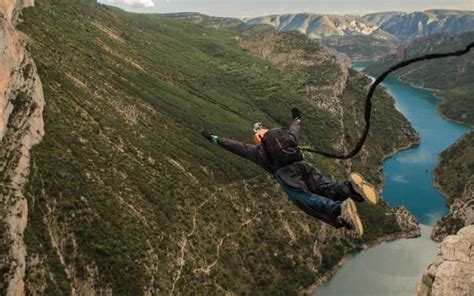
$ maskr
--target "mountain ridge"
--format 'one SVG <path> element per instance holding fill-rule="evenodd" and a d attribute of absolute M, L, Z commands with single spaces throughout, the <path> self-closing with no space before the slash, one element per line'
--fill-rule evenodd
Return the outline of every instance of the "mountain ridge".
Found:
<path fill-rule="evenodd" d="M 474 11 L 469 11 L 447 10 L 436 9 L 419 12 L 404 13 L 388 12 L 374 13 L 362 16 L 346 15 L 343 16 L 339 15 L 315 14 L 308 13 L 273 15 L 251 18 L 245 18 L 244 21 L 249 24 L 266 24 L 274 26 L 278 30 L 282 31 L 291 30 L 297 30 L 308 35 L 311 38 L 323 38 L 333 36 L 360 35 L 371 35 L 379 29 L 396 37 L 400 41 L 406 41 L 434 33 L 447 32 L 461 32 L 474 30 Z"/>
<path fill-rule="evenodd" d="M 421 12 L 384 12 L 367 14 L 362 16 L 308 13 L 304 12 L 295 14 L 279 14 L 257 17 L 239 19 L 212 17 L 197 13 L 164 14 L 162 16 L 191 22 L 205 26 L 216 28 L 225 28 L 230 30 L 241 31 L 247 30 L 254 26 L 270 26 L 279 31 L 297 31 L 305 34 L 310 38 L 319 40 L 320 42 L 341 52 L 356 60 L 362 60 L 380 58 L 393 48 L 401 44 L 418 38 L 446 32 L 457 33 L 469 31 L 474 31 L 474 11 L 432 9 Z"/>

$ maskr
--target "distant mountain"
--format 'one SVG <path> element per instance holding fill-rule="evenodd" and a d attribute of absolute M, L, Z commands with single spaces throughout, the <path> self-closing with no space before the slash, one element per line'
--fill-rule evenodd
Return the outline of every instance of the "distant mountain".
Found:
<path fill-rule="evenodd" d="M 366 22 L 374 25 L 379 26 L 381 25 L 395 16 L 399 16 L 407 14 L 403 12 L 382 12 L 380 13 L 374 13 L 365 15 L 359 18 L 362 20 Z"/>
<path fill-rule="evenodd" d="M 298 31 L 313 39 L 319 39 L 323 44 L 347 55 L 354 60 L 375 59 L 382 57 L 395 46 L 413 39 L 439 33 L 458 33 L 470 31 L 474 31 L 474 12 L 470 11 L 440 10 L 428 10 L 430 11 L 409 13 L 401 12 L 384 12 L 368 14 L 363 16 L 345 15 L 327 15 L 306 13 L 275 15 L 241 19 L 221 17 L 215 17 L 193 12 L 161 14 L 159 16 L 176 20 L 187 21 L 207 27 L 228 29 L 239 32 L 244 31 L 256 26 L 272 27 L 279 31 Z"/>
<path fill-rule="evenodd" d="M 415 38 L 430 35 L 436 33 L 443 33 L 447 32 L 452 33 L 457 33 L 469 31 L 474 31 L 474 12 L 470 11 L 433 10 L 422 12 L 416 12 L 408 14 L 395 15 L 391 18 L 383 22 L 380 27 L 383 30 L 397 37 L 402 41 L 411 40 Z"/>
<path fill-rule="evenodd" d="M 311 14 L 307 13 L 276 15 L 244 19 L 248 24 L 266 24 L 274 26 L 277 30 L 281 31 L 296 30 L 306 34 L 311 38 L 324 38 L 332 36 L 363 35 L 380 35 L 382 30 L 390 36 L 394 36 L 400 41 L 406 41 L 418 37 L 426 36 L 434 33 L 449 32 L 456 33 L 474 30 L 474 12 L 470 11 L 438 10 L 428 10 L 430 11 L 409 13 L 397 12 L 386 12 L 370 14 L 363 16 L 354 16 L 348 15 L 344 16 Z"/>
<path fill-rule="evenodd" d="M 305 13 L 298 14 L 292 14 L 276 15 L 244 19 L 246 23 L 254 25 L 265 24 L 271 25 L 279 31 L 288 31 L 295 30 L 305 34 L 312 38 L 323 38 L 331 36 L 360 35 L 369 35 L 373 33 L 377 30 L 377 26 L 368 23 L 364 21 L 360 21 L 354 16 L 324 15 Z"/>
<path fill-rule="evenodd" d="M 239 26 L 245 23 L 241 20 L 236 18 L 218 17 L 210 16 L 203 14 L 195 12 L 184 12 L 180 13 L 174 13 L 158 14 L 158 16 L 169 18 L 174 20 L 187 21 L 207 27 L 220 28 L 229 28 Z"/>

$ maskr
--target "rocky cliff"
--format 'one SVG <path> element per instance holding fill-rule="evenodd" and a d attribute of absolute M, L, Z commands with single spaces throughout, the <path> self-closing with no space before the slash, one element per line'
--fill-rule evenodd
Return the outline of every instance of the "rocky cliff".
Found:
<path fill-rule="evenodd" d="M 437 258 L 428 268 L 417 287 L 417 296 L 467 296 L 474 295 L 474 224 L 463 228 L 455 235 L 447 236 L 439 246 Z"/>
<path fill-rule="evenodd" d="M 468 225 L 474 225 L 474 177 L 472 174 L 472 167 L 474 163 L 472 159 L 466 158 L 469 153 L 465 148 L 463 153 L 456 153 L 453 155 L 447 155 L 454 150 L 460 147 L 463 143 L 469 145 L 468 149 L 472 149 L 472 142 L 465 142 L 470 141 L 474 138 L 474 133 L 472 132 L 464 137 L 441 155 L 441 161 L 435 171 L 435 180 L 439 188 L 447 198 L 450 205 L 448 214 L 437 221 L 433 228 L 433 232 L 431 236 L 434 240 L 440 242 L 447 236 L 455 233 L 460 229 Z M 456 170 L 462 173 L 458 173 L 455 180 L 444 180 L 449 174 Z M 456 194 L 459 190 L 455 187 L 465 184 L 463 194 Z M 463 173 L 468 173 L 463 178 Z"/>
<path fill-rule="evenodd" d="M 464 226 L 469 225 L 474 225 L 474 177 L 471 177 L 471 180 L 467 184 L 463 195 L 461 199 L 456 199 L 450 206 L 449 214 L 445 216 L 437 222 L 433 228 L 432 238 L 436 241 L 440 241 L 450 234 L 454 233 Z"/>
<path fill-rule="evenodd" d="M 24 283 L 26 250 L 23 238 L 23 234 L 27 223 L 28 211 L 27 202 L 22 192 L 29 170 L 30 147 L 41 141 L 44 132 L 42 115 L 44 102 L 42 87 L 35 65 L 31 57 L 24 47 L 24 42 L 21 35 L 15 29 L 21 9 L 24 7 L 33 5 L 33 1 L 2 1 L 0 6 L 0 67 L 0 138 L 0 228 L 2 235 L 0 242 L 0 294 L 13 295 L 23 295 L 25 291 Z"/>

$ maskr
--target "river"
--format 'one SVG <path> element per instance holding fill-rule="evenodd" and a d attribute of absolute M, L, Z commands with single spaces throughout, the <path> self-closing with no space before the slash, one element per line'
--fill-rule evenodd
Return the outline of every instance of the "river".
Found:
<path fill-rule="evenodd" d="M 443 198 L 433 185 L 432 171 L 437 163 L 439 153 L 449 147 L 461 136 L 469 131 L 469 127 L 447 121 L 437 114 L 436 106 L 439 101 L 431 91 L 420 89 L 390 77 L 384 81 L 383 85 L 395 100 L 395 107 L 409 120 L 420 136 L 420 144 L 410 149 L 399 152 L 384 162 L 383 170 L 384 182 L 383 198 L 392 206 L 403 205 L 412 213 L 421 224 L 422 236 L 415 239 L 401 239 L 393 242 L 383 243 L 368 250 L 350 254 L 347 261 L 339 271 L 313 295 L 317 296 L 344 296 L 415 295 L 416 285 L 425 269 L 434 259 L 436 254 L 437 244 L 430 239 L 431 227 L 435 221 L 447 212 L 448 208 Z M 371 62 L 355 62 L 352 67 L 357 70 L 361 70 Z"/>

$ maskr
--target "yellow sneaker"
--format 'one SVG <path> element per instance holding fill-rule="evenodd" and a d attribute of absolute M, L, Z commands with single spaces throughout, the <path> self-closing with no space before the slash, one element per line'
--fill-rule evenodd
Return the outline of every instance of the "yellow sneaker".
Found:
<path fill-rule="evenodd" d="M 348 198 L 341 205 L 341 212 L 340 219 L 346 223 L 349 227 L 348 228 L 354 231 L 359 238 L 363 235 L 363 226 L 357 211 L 357 208 L 355 203 L 352 199 Z"/>
<path fill-rule="evenodd" d="M 358 173 L 351 173 L 349 177 L 349 181 L 351 182 L 353 189 L 367 201 L 373 204 L 377 204 L 380 198 L 376 189 L 373 185 L 364 180 L 364 178 Z"/>

